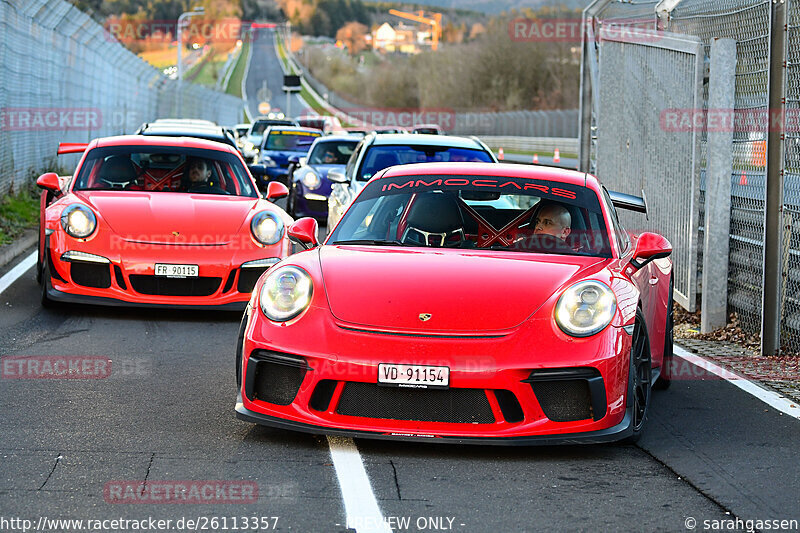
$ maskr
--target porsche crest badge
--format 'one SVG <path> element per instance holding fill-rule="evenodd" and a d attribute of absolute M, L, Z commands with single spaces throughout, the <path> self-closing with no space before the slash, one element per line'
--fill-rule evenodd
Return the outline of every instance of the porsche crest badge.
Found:
<path fill-rule="evenodd" d="M 420 313 L 419 315 L 419 319 L 424 322 L 425 321 L 427 321 L 433 316 L 429 313 Z"/>

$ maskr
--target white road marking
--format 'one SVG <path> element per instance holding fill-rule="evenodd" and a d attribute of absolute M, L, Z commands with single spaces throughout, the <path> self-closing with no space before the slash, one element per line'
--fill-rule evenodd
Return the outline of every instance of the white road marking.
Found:
<path fill-rule="evenodd" d="M 774 391 L 766 389 L 752 381 L 735 373 L 723 368 L 709 360 L 695 354 L 691 353 L 676 345 L 674 348 L 674 354 L 682 359 L 722 378 L 744 391 L 755 397 L 779 411 L 800 420 L 800 406 L 794 401 Z"/>
<path fill-rule="evenodd" d="M 8 272 L 0 278 L 0 294 L 1 294 L 27 271 L 37 263 L 37 251 L 33 252 Z"/>
<path fill-rule="evenodd" d="M 359 533 L 393 533 L 389 525 L 385 522 L 372 489 L 359 453 L 353 439 L 343 437 L 327 436 L 333 462 L 345 505 L 347 527 L 355 530 Z"/>

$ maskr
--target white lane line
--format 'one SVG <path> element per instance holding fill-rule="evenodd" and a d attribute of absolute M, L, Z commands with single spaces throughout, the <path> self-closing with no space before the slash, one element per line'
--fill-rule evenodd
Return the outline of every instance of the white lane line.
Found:
<path fill-rule="evenodd" d="M 352 438 L 327 436 L 333 462 L 345 505 L 347 528 L 354 529 L 359 533 L 392 533 L 392 530 L 384 520 L 373 492 L 358 450 Z"/>
<path fill-rule="evenodd" d="M 37 251 L 33 252 L 8 272 L 0 278 L 0 294 L 1 294 L 27 271 L 37 263 Z"/>
<path fill-rule="evenodd" d="M 741 376 L 719 366 L 711 361 L 700 356 L 689 352 L 677 345 L 674 348 L 674 354 L 690 363 L 695 365 L 706 371 L 716 375 L 755 397 L 779 411 L 800 420 L 800 406 L 794 401 L 774 391 L 766 389 L 742 376 Z"/>

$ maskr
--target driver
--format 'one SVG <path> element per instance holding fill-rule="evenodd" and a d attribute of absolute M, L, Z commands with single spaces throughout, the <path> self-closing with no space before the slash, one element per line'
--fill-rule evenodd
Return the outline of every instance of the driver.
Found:
<path fill-rule="evenodd" d="M 548 235 L 556 238 L 558 243 L 566 244 L 566 240 L 571 232 L 571 216 L 569 210 L 558 202 L 542 201 L 529 224 L 521 227 L 513 243 L 514 247 L 521 248 L 536 247 L 537 240 L 536 236 Z"/>
<path fill-rule="evenodd" d="M 338 159 L 335 153 L 333 148 L 326 148 L 326 149 L 322 157 L 322 163 L 327 164 L 336 164 Z"/>
<path fill-rule="evenodd" d="M 571 216 L 568 210 L 561 204 L 554 202 L 543 202 L 532 221 L 534 225 L 533 235 L 549 234 L 557 238 L 564 242 L 571 232 Z"/>
<path fill-rule="evenodd" d="M 202 187 L 209 187 L 214 185 L 211 181 L 212 170 L 211 169 L 211 163 L 205 159 L 201 158 L 192 157 L 187 159 L 186 164 L 186 169 L 184 173 L 183 183 L 185 191 Z"/>

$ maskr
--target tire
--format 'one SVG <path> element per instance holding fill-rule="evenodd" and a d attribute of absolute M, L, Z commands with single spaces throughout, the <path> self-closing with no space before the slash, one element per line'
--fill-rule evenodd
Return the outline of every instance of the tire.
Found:
<path fill-rule="evenodd" d="M 242 375 L 243 345 L 244 337 L 248 316 L 247 310 L 246 309 L 241 320 L 237 340 L 236 359 L 235 366 L 236 374 L 237 390 L 241 389 Z"/>
<path fill-rule="evenodd" d="M 43 259 L 42 271 L 40 275 L 41 280 L 40 287 L 40 302 L 42 307 L 48 309 L 56 308 L 58 304 L 54 300 L 50 299 L 47 293 L 47 290 L 50 283 L 51 276 L 47 262 L 47 252 L 45 252 L 45 256 Z"/>
<path fill-rule="evenodd" d="M 671 373 L 673 366 L 674 338 L 674 318 L 673 309 L 674 305 L 673 298 L 673 279 L 671 275 L 670 280 L 665 334 L 664 349 L 664 355 L 662 365 L 661 372 L 653 387 L 656 390 L 664 390 L 668 389 L 672 381 Z"/>
<path fill-rule="evenodd" d="M 631 427 L 634 432 L 623 442 L 634 443 L 640 439 L 644 430 L 652 394 L 651 377 L 651 356 L 647 330 L 642 311 L 638 308 L 632 339 L 628 388 L 628 396 L 632 409 Z"/>

